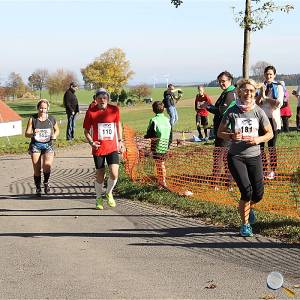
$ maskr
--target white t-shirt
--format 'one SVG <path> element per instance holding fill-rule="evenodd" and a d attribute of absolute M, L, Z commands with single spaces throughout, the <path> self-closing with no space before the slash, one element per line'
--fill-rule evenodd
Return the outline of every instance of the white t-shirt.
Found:
<path fill-rule="evenodd" d="M 261 106 L 261 107 L 264 111 L 269 119 L 273 119 L 274 121 L 276 126 L 275 130 L 280 130 L 281 128 L 281 121 L 280 108 L 283 104 L 284 93 L 282 85 L 278 85 L 278 97 L 279 98 L 275 99 L 279 101 L 279 105 L 276 107 L 277 106 L 272 106 L 269 101 L 264 101 Z M 268 95 L 266 95 L 267 97 L 272 99 L 273 98 L 272 94 L 272 90 L 270 88 Z"/>

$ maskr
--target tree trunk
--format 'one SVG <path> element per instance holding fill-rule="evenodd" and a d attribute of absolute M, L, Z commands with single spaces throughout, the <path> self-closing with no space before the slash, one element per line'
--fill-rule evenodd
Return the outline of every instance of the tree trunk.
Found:
<path fill-rule="evenodd" d="M 250 40 L 251 28 L 250 24 L 251 12 L 251 0 L 246 0 L 245 8 L 244 25 L 244 36 L 243 55 L 243 77 L 245 78 L 249 78 L 249 68 L 250 62 L 249 64 L 250 48 Z"/>

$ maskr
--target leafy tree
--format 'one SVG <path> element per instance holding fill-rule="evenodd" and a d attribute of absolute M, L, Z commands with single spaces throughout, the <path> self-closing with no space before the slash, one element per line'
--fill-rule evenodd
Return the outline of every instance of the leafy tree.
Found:
<path fill-rule="evenodd" d="M 41 97 L 41 93 L 42 89 L 46 87 L 46 85 L 49 75 L 48 70 L 44 69 L 37 69 L 36 71 L 31 74 L 28 78 L 29 86 L 31 86 L 32 90 L 39 90 L 40 92 L 40 99 Z"/>
<path fill-rule="evenodd" d="M 114 92 L 119 93 L 121 90 L 127 83 L 134 73 L 134 72 L 130 70 L 130 66 L 129 62 L 126 58 L 125 53 L 119 48 L 112 48 L 103 53 L 90 64 L 86 67 L 80 70 L 82 74 L 84 80 L 86 84 L 93 84 L 94 88 L 106 88 L 110 92 Z"/>
<path fill-rule="evenodd" d="M 70 84 L 72 81 L 76 81 L 76 77 L 73 72 L 67 71 L 62 70 L 64 69 L 60 69 L 55 72 L 54 73 L 49 75 L 48 78 L 46 85 L 48 89 L 50 97 L 50 98 L 54 95 L 58 95 L 62 93 L 68 89 Z"/>
<path fill-rule="evenodd" d="M 128 96 L 127 92 L 123 89 L 122 89 L 120 94 L 119 97 L 119 102 L 123 104 L 124 104 L 126 100 L 128 97 Z"/>
<path fill-rule="evenodd" d="M 264 74 L 264 70 L 268 65 L 269 67 L 270 63 L 263 61 L 258 61 L 257 63 L 252 66 L 251 67 L 252 75 L 261 79 L 262 79 Z"/>
<path fill-rule="evenodd" d="M 119 95 L 117 94 L 119 93 L 113 92 L 110 94 L 110 98 L 112 102 L 118 102 Z"/>
<path fill-rule="evenodd" d="M 130 95 L 139 99 L 140 102 L 141 98 L 149 96 L 151 93 L 151 89 L 148 85 L 144 84 L 141 84 L 134 87 L 130 90 Z"/>
<path fill-rule="evenodd" d="M 240 27 L 244 29 L 244 35 L 243 58 L 243 78 L 249 78 L 249 62 L 251 38 L 251 33 L 262 29 L 273 21 L 270 17 L 271 13 L 278 11 L 288 13 L 295 8 L 290 4 L 282 5 L 278 5 L 273 1 L 249 0 L 245 0 L 245 11 L 240 11 L 235 14 L 235 20 L 239 23 Z M 252 6 L 250 2 L 254 2 L 257 6 Z"/>
<path fill-rule="evenodd" d="M 27 91 L 28 89 L 24 83 L 20 74 L 18 74 L 14 72 L 10 73 L 6 86 L 8 95 L 13 97 L 14 98 L 19 98 L 23 96 Z"/>
<path fill-rule="evenodd" d="M 250 43 L 251 45 L 250 38 L 251 33 L 262 29 L 273 21 L 270 17 L 271 14 L 277 11 L 288 13 L 295 8 L 290 4 L 282 5 L 278 5 L 273 1 L 251 0 L 245 0 L 245 9 L 235 13 L 235 20 L 239 23 L 240 27 L 244 29 L 244 35 L 243 58 L 243 78 L 249 78 L 249 65 Z M 184 2 L 181 0 L 171 0 L 171 4 L 175 4 L 176 8 Z M 257 6 L 252 6 L 250 2 L 254 2 Z M 232 8 L 235 10 L 235 7 Z"/>

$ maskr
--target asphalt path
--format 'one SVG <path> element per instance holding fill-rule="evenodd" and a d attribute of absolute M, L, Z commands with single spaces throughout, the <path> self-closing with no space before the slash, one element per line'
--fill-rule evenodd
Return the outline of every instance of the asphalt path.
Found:
<path fill-rule="evenodd" d="M 284 286 L 291 287 L 300 283 L 300 251 L 299 247 L 256 235 L 252 238 L 242 238 L 237 233 L 222 227 L 209 226 L 198 220 L 187 218 L 173 211 L 126 199 L 117 199 L 117 207 L 113 209 L 107 207 L 102 211 L 95 210 L 93 182 L 94 170 L 93 162 L 88 145 L 80 145 L 57 151 L 51 182 L 53 193 L 39 198 L 35 198 L 31 162 L 28 155 L 12 155 L 0 157 L 0 298 L 83 298 L 128 299 L 153 298 L 235 299 L 257 299 L 261 297 L 273 296 L 277 299 L 288 298 L 283 290 L 272 291 L 266 287 L 266 278 L 270 271 L 280 271 L 285 279 Z M 300 298 L 299 288 L 296 297 Z"/>

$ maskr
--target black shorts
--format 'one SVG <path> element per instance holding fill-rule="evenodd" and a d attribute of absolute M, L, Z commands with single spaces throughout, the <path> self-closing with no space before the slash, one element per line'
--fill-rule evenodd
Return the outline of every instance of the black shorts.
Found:
<path fill-rule="evenodd" d="M 159 153 L 153 152 L 153 159 L 157 161 L 165 161 L 167 157 L 167 153 Z"/>
<path fill-rule="evenodd" d="M 119 153 L 115 151 L 109 154 L 102 156 L 93 156 L 95 165 L 96 170 L 97 169 L 101 169 L 105 168 L 105 159 L 107 163 L 107 165 L 115 164 L 119 164 L 120 160 L 119 155 Z"/>
<path fill-rule="evenodd" d="M 208 118 L 209 117 L 205 116 L 196 115 L 196 123 L 199 123 L 203 126 L 208 126 Z"/>

